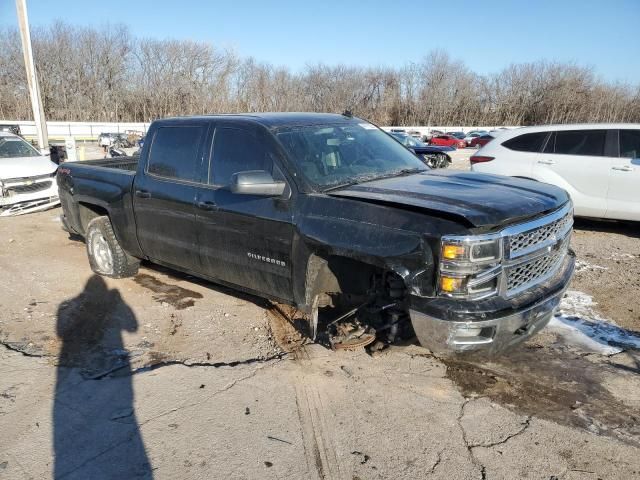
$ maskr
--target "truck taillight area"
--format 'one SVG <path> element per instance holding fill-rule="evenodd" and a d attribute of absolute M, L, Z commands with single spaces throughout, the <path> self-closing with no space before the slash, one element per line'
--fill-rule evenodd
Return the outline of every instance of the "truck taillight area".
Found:
<path fill-rule="evenodd" d="M 473 164 L 489 162 L 493 160 L 494 160 L 495 157 L 487 156 L 477 156 L 475 155 L 470 157 L 470 162 L 473 166 Z"/>

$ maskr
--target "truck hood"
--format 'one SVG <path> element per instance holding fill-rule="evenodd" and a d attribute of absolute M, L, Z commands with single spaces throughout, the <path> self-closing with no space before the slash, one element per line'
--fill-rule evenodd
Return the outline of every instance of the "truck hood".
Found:
<path fill-rule="evenodd" d="M 559 208 L 569 200 L 567 193 L 558 187 L 529 180 L 471 172 L 460 172 L 441 170 L 377 180 L 355 185 L 332 191 L 329 195 L 395 206 L 402 208 L 421 209 L 428 213 L 440 216 L 461 218 L 474 227 L 484 227 L 489 228 L 517 222 Z"/>
<path fill-rule="evenodd" d="M 0 180 L 16 178 L 21 178 L 39 176 L 51 174 L 56 171 L 57 167 L 55 163 L 51 162 L 49 156 L 42 156 L 38 157 L 28 157 L 6 158 L 0 158 Z"/>

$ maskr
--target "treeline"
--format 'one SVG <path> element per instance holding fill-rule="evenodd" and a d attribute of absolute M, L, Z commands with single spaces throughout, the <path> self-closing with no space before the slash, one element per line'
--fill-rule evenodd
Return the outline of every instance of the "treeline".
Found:
<path fill-rule="evenodd" d="M 353 113 L 383 125 L 520 125 L 579 122 L 640 122 L 640 86 L 602 81 L 591 68 L 565 63 L 543 62 L 513 64 L 496 74 L 478 75 L 443 51 L 431 51 L 421 61 L 398 68 L 309 65 L 300 72 L 238 56 L 232 51 L 217 48 L 207 43 L 179 40 L 136 39 L 125 25 L 109 25 L 99 29 L 78 27 L 58 22 L 48 27 L 32 29 L 33 47 L 47 119 L 65 121 L 147 121 L 164 116 L 229 112 L 272 111 L 308 111 L 341 112 L 349 108 Z M 19 35 L 16 29 L 0 30 L 0 118 L 13 120 L 32 118 Z"/>

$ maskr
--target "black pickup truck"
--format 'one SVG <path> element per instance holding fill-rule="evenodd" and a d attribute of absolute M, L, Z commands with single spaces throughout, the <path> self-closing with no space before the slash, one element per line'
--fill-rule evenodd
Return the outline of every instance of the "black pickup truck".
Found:
<path fill-rule="evenodd" d="M 119 278 L 136 274 L 141 258 L 295 307 L 302 314 L 304 326 L 311 338 L 328 340 L 336 349 L 373 342 L 390 342 L 412 327 L 421 344 L 436 352 L 501 351 L 533 335 L 546 325 L 570 281 L 575 261 L 569 243 L 573 222 L 572 205 L 566 192 L 553 186 L 522 179 L 456 171 L 429 170 L 420 159 L 385 132 L 364 120 L 346 115 L 299 113 L 268 113 L 170 118 L 153 122 L 139 157 L 63 164 L 57 174 L 65 229 L 85 237 L 91 268 L 99 274 Z"/>

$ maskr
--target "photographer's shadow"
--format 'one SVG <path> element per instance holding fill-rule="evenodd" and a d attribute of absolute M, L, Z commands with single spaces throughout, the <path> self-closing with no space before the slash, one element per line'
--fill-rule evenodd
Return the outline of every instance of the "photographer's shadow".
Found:
<path fill-rule="evenodd" d="M 59 306 L 57 316 L 57 333 L 61 346 L 59 355 L 53 409 L 54 479 L 109 479 L 152 478 L 152 472 L 134 411 L 134 397 L 128 352 L 124 348 L 122 331 L 137 331 L 136 318 L 117 290 L 109 290 L 103 279 L 95 274 L 90 278 L 81 294 Z"/>

